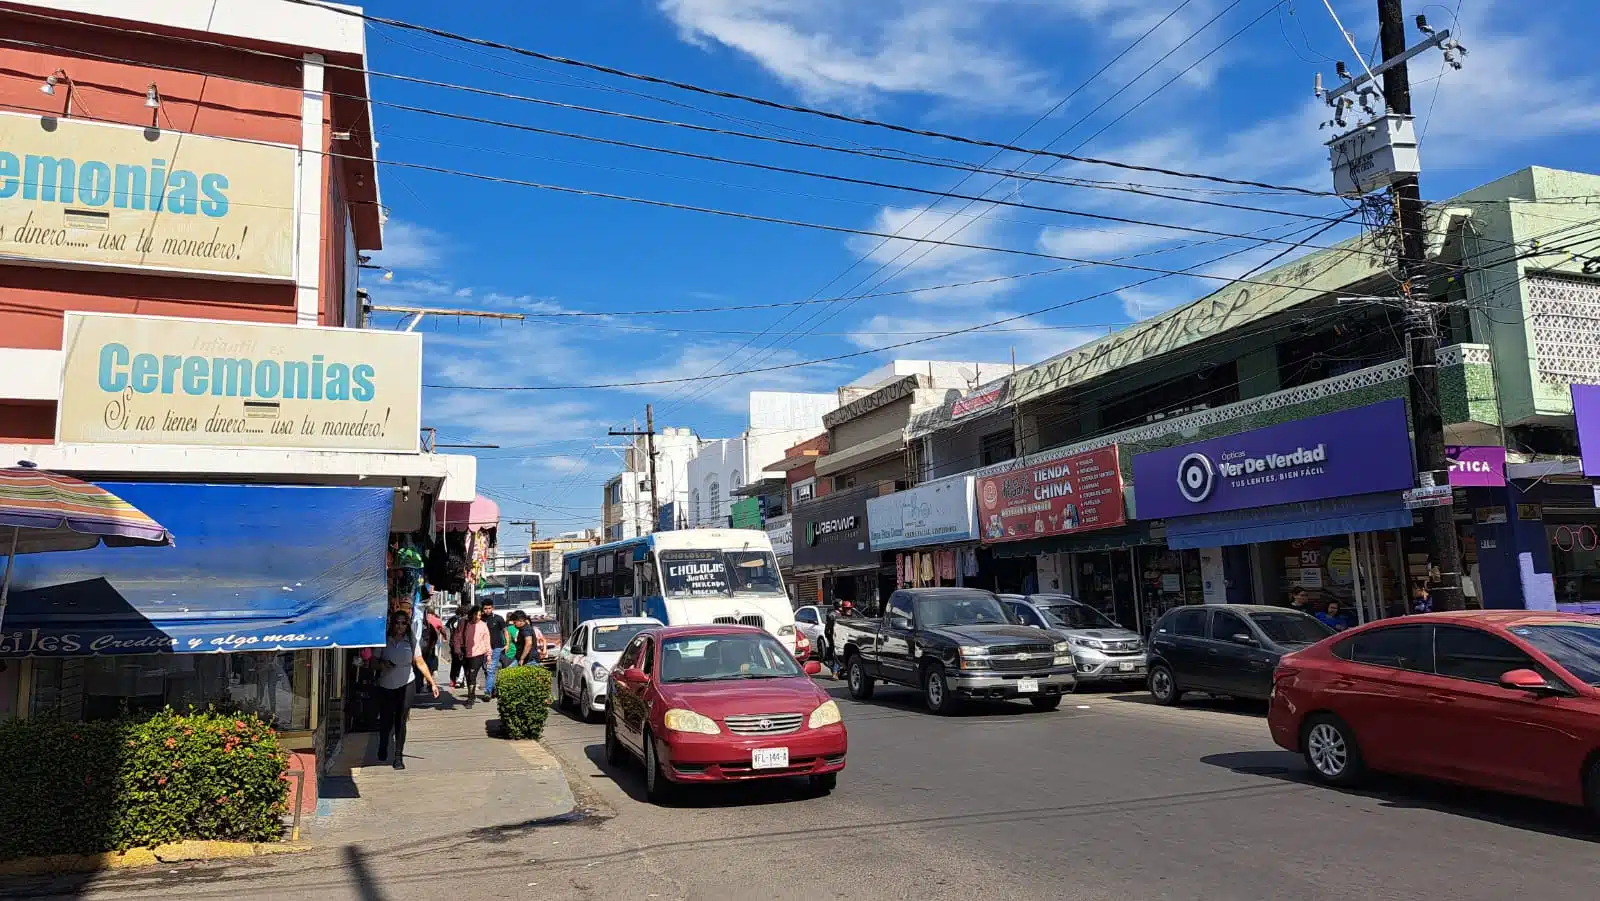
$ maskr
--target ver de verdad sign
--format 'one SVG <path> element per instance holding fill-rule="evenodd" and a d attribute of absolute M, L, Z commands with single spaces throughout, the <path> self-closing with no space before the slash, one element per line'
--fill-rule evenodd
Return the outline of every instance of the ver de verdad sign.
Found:
<path fill-rule="evenodd" d="M 982 541 L 992 543 L 1061 535 L 1122 525 L 1126 520 L 1117 447 L 1111 446 L 1067 457 L 978 477 L 976 488 Z"/>
<path fill-rule="evenodd" d="M 421 335 L 407 333 L 69 312 L 64 319 L 62 391 L 58 405 L 57 440 L 64 443 L 98 443 L 223 447 L 416 452 L 420 437 Z"/>
<path fill-rule="evenodd" d="M 1393 399 L 1366 406 L 1335 412 L 1219 438 L 1137 455 L 1133 460 L 1135 507 L 1139 519 L 1161 519 L 1407 489 L 1414 486 L 1415 478 L 1404 400 Z"/>

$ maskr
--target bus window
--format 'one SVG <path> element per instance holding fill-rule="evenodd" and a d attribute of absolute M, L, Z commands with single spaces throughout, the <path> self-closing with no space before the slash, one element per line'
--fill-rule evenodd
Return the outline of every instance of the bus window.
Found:
<path fill-rule="evenodd" d="M 581 559 L 579 594 L 580 599 L 592 599 L 596 597 L 596 557 L 589 555 Z"/>
<path fill-rule="evenodd" d="M 632 548 L 625 548 L 616 552 L 614 579 L 615 586 L 614 590 L 616 597 L 634 597 L 634 574 L 632 562 Z"/>
<path fill-rule="evenodd" d="M 637 596 L 643 598 L 662 595 L 655 555 L 652 551 L 636 569 L 638 580 Z"/>

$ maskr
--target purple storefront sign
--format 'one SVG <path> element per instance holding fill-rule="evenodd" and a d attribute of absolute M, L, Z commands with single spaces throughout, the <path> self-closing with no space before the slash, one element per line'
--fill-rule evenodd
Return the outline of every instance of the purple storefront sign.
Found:
<path fill-rule="evenodd" d="M 1141 520 L 1162 519 L 1407 489 L 1414 486 L 1415 478 L 1404 400 L 1393 400 L 1135 456 L 1133 463 L 1136 515 Z"/>
<path fill-rule="evenodd" d="M 1506 451 L 1504 447 L 1492 446 L 1448 446 L 1445 451 L 1449 465 L 1449 484 L 1453 487 L 1501 487 L 1505 485 Z"/>
<path fill-rule="evenodd" d="M 1571 389 L 1572 401 L 1576 423 L 1584 476 L 1600 479 L 1600 385 L 1586 385 L 1572 384 Z"/>

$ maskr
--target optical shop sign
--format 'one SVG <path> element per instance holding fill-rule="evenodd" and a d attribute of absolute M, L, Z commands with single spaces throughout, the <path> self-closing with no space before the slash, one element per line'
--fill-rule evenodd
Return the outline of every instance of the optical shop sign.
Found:
<path fill-rule="evenodd" d="M 416 452 L 420 431 L 421 336 L 417 334 L 69 312 L 65 315 L 63 385 L 58 409 L 57 440 L 64 443 L 175 445 L 179 446 Z"/>
<path fill-rule="evenodd" d="M 1136 456 L 1133 462 L 1136 513 L 1140 519 L 1162 519 L 1413 488 L 1415 479 L 1404 400 L 1396 399 Z"/>
<path fill-rule="evenodd" d="M 158 129 L 0 113 L 0 256 L 58 263 L 284 280 L 293 278 L 297 151 L 290 146 L 233 140 Z"/>

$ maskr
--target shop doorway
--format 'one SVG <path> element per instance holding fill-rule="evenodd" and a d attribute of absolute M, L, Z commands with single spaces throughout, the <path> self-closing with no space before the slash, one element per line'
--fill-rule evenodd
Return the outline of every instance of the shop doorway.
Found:
<path fill-rule="evenodd" d="M 1134 576 L 1133 552 L 1130 548 L 1111 551 L 1072 554 L 1076 588 L 1075 599 L 1092 606 L 1125 628 L 1137 631 L 1139 626 L 1137 596 Z"/>

